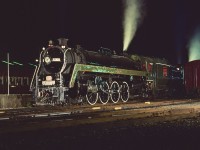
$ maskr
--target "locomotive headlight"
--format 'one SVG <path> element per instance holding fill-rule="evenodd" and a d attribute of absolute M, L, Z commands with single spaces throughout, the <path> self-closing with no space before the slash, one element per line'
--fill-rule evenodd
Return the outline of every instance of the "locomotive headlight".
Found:
<path fill-rule="evenodd" d="M 46 64 L 50 64 L 51 62 L 50 56 L 49 58 L 48 56 L 44 58 L 44 60 Z"/>
<path fill-rule="evenodd" d="M 46 81 L 51 81 L 52 80 L 52 76 L 46 76 Z"/>

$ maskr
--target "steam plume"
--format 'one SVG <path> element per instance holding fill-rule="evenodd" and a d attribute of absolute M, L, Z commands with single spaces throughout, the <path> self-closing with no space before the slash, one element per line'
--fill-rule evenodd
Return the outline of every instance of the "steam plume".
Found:
<path fill-rule="evenodd" d="M 124 32 L 123 35 L 123 49 L 125 52 L 128 48 L 128 47 L 134 36 L 140 21 L 141 21 L 141 15 L 142 17 L 141 10 L 141 4 L 142 0 L 124 0 L 124 10 L 123 27 Z"/>
<path fill-rule="evenodd" d="M 198 28 L 195 32 L 189 43 L 189 61 L 198 60 L 200 60 L 200 28 Z"/>

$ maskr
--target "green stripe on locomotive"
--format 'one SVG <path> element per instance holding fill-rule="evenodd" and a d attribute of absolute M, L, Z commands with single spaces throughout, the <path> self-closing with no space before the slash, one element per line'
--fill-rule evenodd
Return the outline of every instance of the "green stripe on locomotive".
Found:
<path fill-rule="evenodd" d="M 88 72 L 99 73 L 112 74 L 121 75 L 138 76 L 143 76 L 147 77 L 148 75 L 149 74 L 145 71 L 132 70 L 122 69 L 108 67 L 102 66 L 87 65 L 83 64 L 75 64 L 74 67 L 74 69 L 72 73 L 69 85 L 69 89 L 70 88 L 74 87 L 74 84 L 77 77 L 78 72 Z"/>

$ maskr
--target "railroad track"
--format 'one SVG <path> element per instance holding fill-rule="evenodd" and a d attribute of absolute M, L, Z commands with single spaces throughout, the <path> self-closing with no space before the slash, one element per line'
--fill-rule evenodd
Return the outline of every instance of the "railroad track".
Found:
<path fill-rule="evenodd" d="M 0 113 L 0 123 L 5 122 L 9 123 L 19 121 L 23 122 L 36 121 L 41 121 L 56 120 L 60 119 L 60 120 L 64 119 L 72 120 L 76 120 L 84 118 L 99 118 L 103 116 L 112 116 L 116 117 L 133 115 L 137 116 L 142 113 L 144 114 L 150 111 L 154 116 L 156 113 L 156 111 L 160 111 L 160 115 L 162 114 L 162 110 L 167 110 L 167 111 L 171 109 L 175 110 L 179 107 L 180 108 L 187 105 L 192 105 L 199 106 L 198 101 L 199 100 L 175 100 L 173 101 L 169 100 L 167 101 L 143 102 L 139 102 L 119 103 L 114 105 L 108 104 L 110 105 L 97 105 L 94 107 L 88 106 L 90 105 L 73 106 L 69 107 L 47 106 L 42 106 L 30 108 L 15 109 L 7 110 L 1 110 Z"/>
<path fill-rule="evenodd" d="M 78 105 L 64 106 L 66 107 L 48 105 L 26 108 L 12 109 L 0 110 L 0 123 L 1 121 L 10 120 L 20 120 L 34 118 L 49 118 L 53 117 L 53 118 L 61 116 L 62 117 L 70 116 L 85 113 L 85 114 L 90 113 L 101 112 L 106 112 L 120 110 L 129 110 L 144 109 L 157 108 L 165 106 L 171 106 L 188 104 L 192 104 L 198 102 L 198 100 L 169 100 L 161 101 L 157 100 L 159 101 L 149 102 L 150 101 L 145 102 L 141 102 L 131 101 L 127 103 L 110 104 L 104 105 L 97 105 L 93 106 L 87 105 Z"/>

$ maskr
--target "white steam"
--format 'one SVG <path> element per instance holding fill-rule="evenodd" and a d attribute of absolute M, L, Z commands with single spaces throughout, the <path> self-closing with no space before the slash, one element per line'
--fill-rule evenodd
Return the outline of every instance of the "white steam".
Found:
<path fill-rule="evenodd" d="M 142 15 L 141 14 L 141 1 L 143 0 L 124 0 L 124 10 L 123 27 L 124 32 L 123 35 L 123 50 L 126 51 L 135 34 L 140 21 Z"/>
<path fill-rule="evenodd" d="M 198 28 L 195 32 L 193 37 L 191 39 L 189 43 L 189 61 L 198 60 L 200 60 L 200 28 Z"/>

